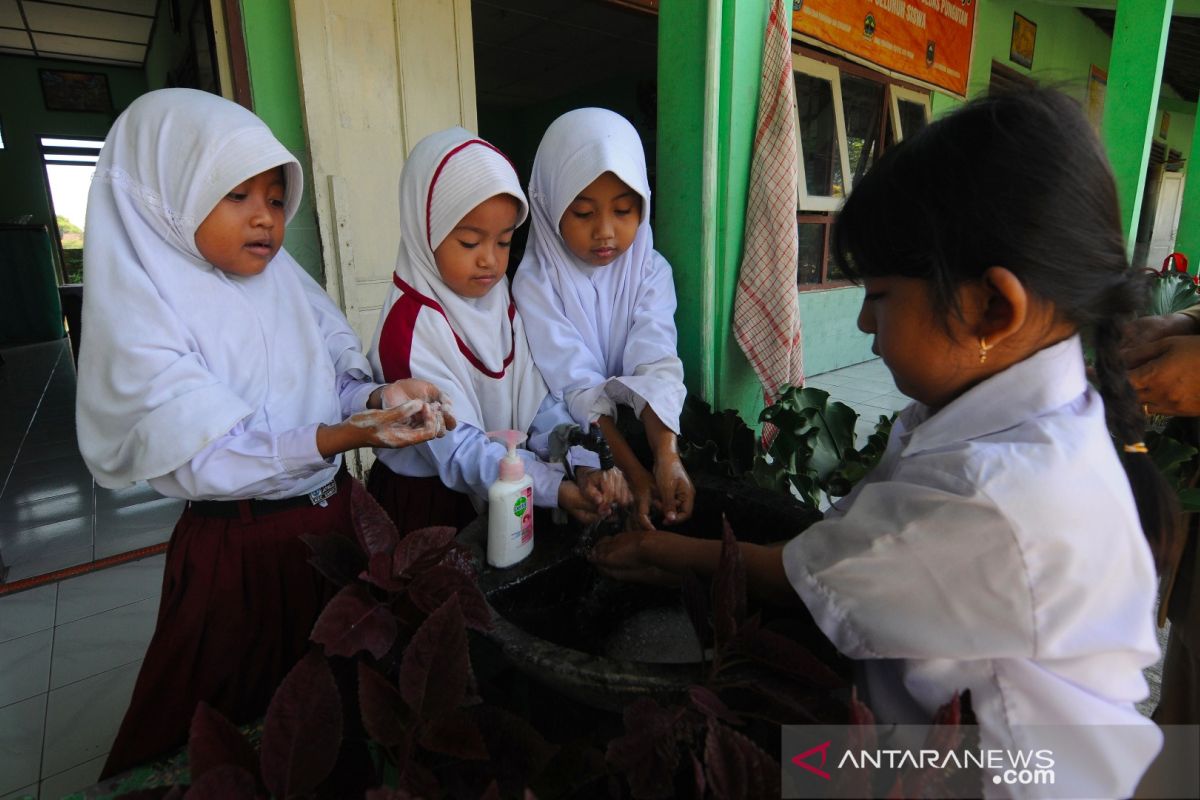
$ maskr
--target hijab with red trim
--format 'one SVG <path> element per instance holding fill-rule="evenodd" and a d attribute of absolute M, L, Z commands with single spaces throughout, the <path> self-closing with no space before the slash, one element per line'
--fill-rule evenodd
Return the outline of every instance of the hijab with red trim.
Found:
<path fill-rule="evenodd" d="M 441 278 L 433 252 L 472 209 L 492 197 L 507 193 L 519 202 L 518 226 L 526 220 L 529 208 L 513 164 L 497 148 L 459 126 L 425 137 L 414 147 L 405 164 L 400 181 L 401 242 L 392 287 L 380 317 L 369 357 L 378 379 L 400 377 L 386 374 L 383 363 L 394 373 L 394 353 L 407 351 L 407 374 L 434 382 L 452 401 L 457 420 L 485 431 L 510 428 L 527 431 L 548 391 L 531 357 L 522 323 L 514 307 L 506 277 L 481 298 L 466 298 L 455 293 Z M 387 322 L 398 302 L 421 305 L 413 328 Z"/>

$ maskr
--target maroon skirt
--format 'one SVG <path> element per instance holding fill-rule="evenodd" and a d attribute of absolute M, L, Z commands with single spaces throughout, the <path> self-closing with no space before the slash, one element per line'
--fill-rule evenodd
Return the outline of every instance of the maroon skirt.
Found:
<path fill-rule="evenodd" d="M 350 510 L 350 477 L 344 472 L 338 476 L 338 491 L 324 506 L 306 506 L 241 518 L 202 516 L 187 506 L 175 528 L 168 548 L 157 624 L 134 688 L 132 698 L 101 776 L 106 778 L 169 753 L 185 743 L 194 710 L 203 699 L 237 725 L 262 717 L 277 686 L 308 648 L 308 638 L 317 617 L 336 589 L 307 562 L 311 551 L 300 539 L 301 534 L 354 536 Z"/>
<path fill-rule="evenodd" d="M 402 536 L 421 528 L 433 526 L 452 526 L 460 530 L 478 516 L 467 494 L 447 488 L 437 476 L 425 477 L 409 477 L 396 474 L 381 461 L 377 460 L 371 468 L 367 483 L 367 489 L 386 511 L 396 524 Z"/>

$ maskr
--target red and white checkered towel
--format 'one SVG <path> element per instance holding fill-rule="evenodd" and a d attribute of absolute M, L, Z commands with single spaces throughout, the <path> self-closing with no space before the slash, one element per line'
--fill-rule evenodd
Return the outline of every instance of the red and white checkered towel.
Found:
<path fill-rule="evenodd" d="M 765 33 L 760 93 L 751 169 L 743 254 L 733 313 L 733 333 L 762 383 L 766 402 L 773 402 L 787 385 L 803 384 L 802 346 L 796 282 L 798 243 L 796 222 L 797 166 L 795 93 L 790 46 L 790 2 L 774 0 Z"/>

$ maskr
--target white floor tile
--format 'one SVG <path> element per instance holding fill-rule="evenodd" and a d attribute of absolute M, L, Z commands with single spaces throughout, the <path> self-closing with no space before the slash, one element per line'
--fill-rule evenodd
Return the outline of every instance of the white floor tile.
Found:
<path fill-rule="evenodd" d="M 0 643 L 0 708 L 44 693 L 49 690 L 48 684 L 53 636 L 53 630 L 47 629 L 25 636 Z"/>
<path fill-rule="evenodd" d="M 57 585 L 51 584 L 0 597 L 0 642 L 53 627 L 55 620 L 55 609 Z"/>
<path fill-rule="evenodd" d="M 900 411 L 907 407 L 912 401 L 908 398 L 901 395 L 893 394 L 884 394 L 869 399 L 865 401 L 868 406 L 889 409 L 893 411 Z"/>
<path fill-rule="evenodd" d="M 50 692 L 45 726 L 46 731 L 42 773 L 53 775 L 104 755 L 109 751 L 130 699 L 140 665 L 140 660 Z"/>
<path fill-rule="evenodd" d="M 0 793 L 9 793 L 37 783 L 38 778 L 46 713 L 47 695 L 44 694 L 0 709 Z"/>
<path fill-rule="evenodd" d="M 64 796 L 88 788 L 98 782 L 101 771 L 107 758 L 107 753 L 99 757 L 57 774 L 43 779 L 40 784 L 41 800 L 59 800 Z"/>
<path fill-rule="evenodd" d="M 141 600 L 160 596 L 165 560 L 164 554 L 100 570 L 60 582 L 59 589 L 56 624 L 60 626 L 71 622 Z"/>
<path fill-rule="evenodd" d="M 142 659 L 154 630 L 159 598 L 156 596 L 56 627 L 54 633 L 54 649 L 50 675 L 50 689 L 54 690 L 116 667 Z"/>

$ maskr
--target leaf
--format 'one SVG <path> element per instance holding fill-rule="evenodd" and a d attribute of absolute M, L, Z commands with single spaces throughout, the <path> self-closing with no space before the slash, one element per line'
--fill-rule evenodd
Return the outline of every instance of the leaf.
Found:
<path fill-rule="evenodd" d="M 483 632 L 492 628 L 492 611 L 474 578 L 450 566 L 436 565 L 418 575 L 408 588 L 408 596 L 417 608 L 427 613 L 431 613 L 443 604 L 452 595 L 457 595 L 467 628 Z"/>
<path fill-rule="evenodd" d="M 198 780 L 193 774 L 193 781 L 186 794 L 187 800 L 254 800 L 257 795 L 256 781 L 252 773 L 239 766 L 231 764 L 225 764 L 208 769 Z"/>
<path fill-rule="evenodd" d="M 356 478 L 351 483 L 351 512 L 354 529 L 359 542 L 368 557 L 383 554 L 390 556 L 400 539 L 396 526 L 386 512 Z"/>
<path fill-rule="evenodd" d="M 707 718 L 716 718 L 737 725 L 743 724 L 742 720 L 726 706 L 714 692 L 706 687 L 697 685 L 688 687 L 688 693 L 693 707 Z"/>
<path fill-rule="evenodd" d="M 731 645 L 736 651 L 763 665 L 804 684 L 824 689 L 845 688 L 845 680 L 800 643 L 768 629 L 756 627 L 742 629 Z"/>
<path fill-rule="evenodd" d="M 713 718 L 708 719 L 704 753 L 707 781 L 714 797 L 735 800 L 746 798 L 775 798 L 781 796 L 780 769 L 778 762 L 763 751 L 747 737 L 729 728 Z"/>
<path fill-rule="evenodd" d="M 640 799 L 665 798 L 674 797 L 674 775 L 679 765 L 680 755 L 677 745 L 675 728 L 676 714 L 648 698 L 639 698 L 624 709 L 625 735 L 609 741 L 605 760 L 626 778 L 633 796 Z"/>
<path fill-rule="evenodd" d="M 715 646 L 718 653 L 736 636 L 738 628 L 745 618 L 746 606 L 745 569 L 740 550 L 727 519 L 723 519 L 723 535 L 719 562 L 712 586 L 713 623 Z"/>
<path fill-rule="evenodd" d="M 255 751 L 233 724 L 206 702 L 201 701 L 197 706 L 191 720 L 188 742 L 188 764 L 193 783 L 210 770 L 227 765 L 239 767 L 245 770 L 252 776 L 257 773 L 257 757 Z"/>
<path fill-rule="evenodd" d="M 1200 489 L 1193 488 L 1181 490 L 1179 493 L 1180 510 L 1184 512 L 1193 512 L 1200 511 Z"/>
<path fill-rule="evenodd" d="M 513 795 L 532 783 L 535 777 L 540 775 L 557 751 L 557 747 L 550 744 L 529 723 L 517 716 L 496 706 L 484 706 L 473 709 L 472 714 L 477 724 L 491 758 L 491 767 L 505 794 Z"/>
<path fill-rule="evenodd" d="M 363 650 L 370 652 L 376 658 L 382 658 L 391 648 L 397 637 L 397 626 L 395 618 L 388 607 L 377 603 L 362 584 L 355 583 L 341 589 L 328 603 L 314 625 L 310 638 L 325 647 L 327 654 L 350 657 Z"/>
<path fill-rule="evenodd" d="M 481 800 L 501 800 L 502 795 L 501 794 L 497 782 L 493 779 L 480 799 Z"/>
<path fill-rule="evenodd" d="M 336 761 L 342 738 L 342 719 L 341 702 L 331 670 L 323 655 L 318 650 L 311 650 L 291 670 L 276 691 L 267 710 L 262 737 L 260 760 L 263 781 L 274 796 L 284 798 L 293 795 L 310 793 L 331 771 Z"/>
<path fill-rule="evenodd" d="M 490 756 L 477 724 L 469 714 L 460 709 L 437 717 L 423 724 L 418 742 L 427 750 L 465 760 L 486 761 Z"/>
<path fill-rule="evenodd" d="M 411 723 L 411 715 L 397 688 L 377 671 L 361 661 L 357 664 L 359 704 L 363 725 L 371 739 L 386 747 L 394 747 L 402 741 Z"/>
<path fill-rule="evenodd" d="M 366 554 L 349 538 L 335 534 L 320 535 L 302 534 L 300 537 L 313 553 L 309 561 L 317 570 L 337 586 L 344 586 L 353 582 L 356 578 L 367 566 Z"/>
<path fill-rule="evenodd" d="M 412 531 L 401 539 L 394 552 L 392 567 L 392 576 L 412 575 L 415 566 L 427 559 L 436 564 L 445 554 L 447 550 L 454 542 L 457 530 L 449 526 L 433 526 Z"/>
<path fill-rule="evenodd" d="M 452 596 L 423 622 L 404 652 L 400 669 L 399 686 L 402 697 L 418 718 L 429 719 L 457 708 L 465 696 L 469 666 L 466 629 L 457 594 Z"/>
<path fill-rule="evenodd" d="M 453 568 L 457 570 L 473 580 L 477 578 L 478 571 L 476 562 L 469 549 L 455 542 L 446 552 L 439 564 Z"/>

